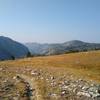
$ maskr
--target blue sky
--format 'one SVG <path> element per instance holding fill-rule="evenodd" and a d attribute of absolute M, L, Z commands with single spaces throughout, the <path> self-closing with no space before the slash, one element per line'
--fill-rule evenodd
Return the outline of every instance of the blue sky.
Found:
<path fill-rule="evenodd" d="M 100 42 L 100 0 L 0 0 L 0 35 L 8 36 L 18 41 L 23 42 L 37 42 L 44 43 L 63 42 L 71 40 L 76 40 L 76 39 L 85 41 L 90 42 Z"/>

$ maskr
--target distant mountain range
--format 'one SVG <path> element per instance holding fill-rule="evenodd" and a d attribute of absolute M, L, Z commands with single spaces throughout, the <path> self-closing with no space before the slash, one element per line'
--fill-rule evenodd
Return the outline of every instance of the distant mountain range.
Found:
<path fill-rule="evenodd" d="M 26 43 L 25 46 L 28 47 L 28 48 L 31 53 L 31 54 L 36 55 L 47 55 L 62 54 L 72 52 L 78 52 L 85 51 L 96 50 L 100 50 L 100 44 L 98 43 L 88 43 L 77 40 L 72 40 L 74 41 L 69 41 L 64 43 L 50 44 L 46 44 L 32 43 Z"/>
<path fill-rule="evenodd" d="M 7 37 L 1 36 L 0 37 L 0 60 L 4 60 L 11 59 L 19 58 L 26 57 L 29 51 L 27 47 L 26 47 L 22 44 L 11 39 Z"/>
<path fill-rule="evenodd" d="M 4 60 L 11 59 L 21 58 L 33 55 L 33 56 L 36 55 L 34 56 L 41 55 L 54 55 L 67 53 L 74 52 L 88 51 L 93 50 L 100 50 L 100 44 L 98 43 L 88 43 L 77 40 L 69 41 L 64 43 L 50 44 L 46 44 L 32 43 L 28 43 L 22 44 L 11 39 L 7 37 L 1 36 L 0 37 L 0 60 Z"/>

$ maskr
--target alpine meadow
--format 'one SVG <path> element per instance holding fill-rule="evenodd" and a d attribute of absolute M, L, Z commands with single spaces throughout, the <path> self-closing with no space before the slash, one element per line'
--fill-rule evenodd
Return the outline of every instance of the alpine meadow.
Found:
<path fill-rule="evenodd" d="M 100 100 L 100 1 L 98 0 L 0 0 L 0 100 Z"/>

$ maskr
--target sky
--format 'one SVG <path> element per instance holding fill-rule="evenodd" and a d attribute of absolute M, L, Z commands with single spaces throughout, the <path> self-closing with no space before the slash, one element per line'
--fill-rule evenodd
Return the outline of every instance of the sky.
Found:
<path fill-rule="evenodd" d="M 88 42 L 96 42 L 100 43 L 100 0 L 0 0 L 0 37 L 1 35 L 9 37 L 17 41 L 22 42 L 30 42 L 49 43 L 57 43 L 73 40 L 80 40 Z"/>

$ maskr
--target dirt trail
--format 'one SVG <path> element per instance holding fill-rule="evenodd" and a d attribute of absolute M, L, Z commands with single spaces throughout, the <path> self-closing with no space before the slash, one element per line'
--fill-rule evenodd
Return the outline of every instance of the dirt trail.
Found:
<path fill-rule="evenodd" d="M 44 100 L 42 94 L 41 93 L 41 89 L 40 91 L 38 84 L 37 86 L 37 82 L 34 77 L 30 78 L 29 76 L 23 75 L 19 75 L 22 79 L 30 85 L 30 88 L 34 90 L 33 92 L 32 90 L 32 95 L 30 95 L 30 100 Z M 35 90 L 35 94 L 34 96 L 34 92 Z"/>

